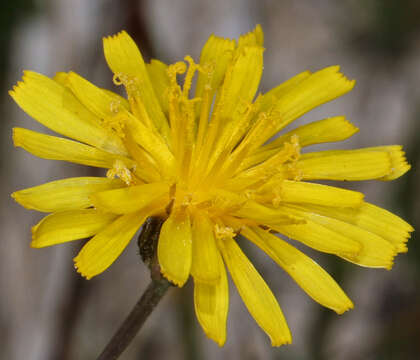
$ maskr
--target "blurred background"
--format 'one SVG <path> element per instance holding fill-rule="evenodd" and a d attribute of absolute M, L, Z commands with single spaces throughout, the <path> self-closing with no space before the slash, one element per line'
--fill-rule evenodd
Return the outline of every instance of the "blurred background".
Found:
<path fill-rule="evenodd" d="M 84 242 L 70 243 L 40 250 L 30 248 L 30 229 L 43 215 L 29 211 L 13 203 L 9 193 L 19 189 L 70 176 L 103 175 L 97 170 L 66 163 L 41 160 L 12 147 L 11 128 L 17 126 L 46 131 L 17 107 L 6 92 L 20 79 L 23 69 L 31 69 L 52 77 L 57 71 L 75 71 L 100 86 L 112 88 L 111 73 L 107 68 L 102 52 L 102 37 L 126 29 L 138 43 L 146 59 L 155 57 L 167 63 L 174 62 L 189 54 L 198 59 L 201 47 L 211 33 L 226 37 L 236 37 L 260 23 L 265 31 L 265 66 L 261 90 L 265 91 L 299 72 L 339 64 L 346 75 L 358 81 L 353 92 L 310 113 L 295 124 L 335 115 L 345 115 L 361 129 L 360 133 L 339 146 L 347 148 L 391 144 L 403 144 L 413 169 L 402 178 L 390 183 L 370 182 L 345 184 L 366 193 L 367 200 L 391 210 L 420 229 L 420 198 L 420 4 L 419 0 L 318 0 L 228 0 L 122 0 L 17 0 L 0 2 L 0 47 L 1 176 L 0 307 L 0 358 L 11 360 L 95 359 L 149 283 L 148 271 L 141 261 L 134 241 L 108 271 L 90 281 L 84 280 L 74 271 L 72 259 Z M 330 256 L 303 250 L 322 264 L 342 286 L 355 303 L 355 309 L 340 316 L 316 304 L 268 258 L 254 248 L 241 243 L 278 298 L 293 334 L 293 345 L 271 348 L 268 339 L 247 312 L 234 287 L 230 285 L 231 301 L 228 323 L 228 341 L 222 349 L 206 338 L 195 319 L 191 284 L 169 292 L 121 359 L 291 359 L 311 360 L 420 359 L 420 247 L 415 233 L 409 244 L 409 252 L 398 256 L 392 271 L 363 269 Z"/>

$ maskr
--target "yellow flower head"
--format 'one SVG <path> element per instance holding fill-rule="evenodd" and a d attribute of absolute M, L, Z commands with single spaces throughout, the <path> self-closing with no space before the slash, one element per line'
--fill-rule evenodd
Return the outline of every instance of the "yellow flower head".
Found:
<path fill-rule="evenodd" d="M 74 260 L 77 271 L 89 279 L 107 269 L 118 257 L 147 218 L 152 216 L 164 218 L 157 249 L 162 274 L 176 285 L 183 286 L 191 274 L 194 280 L 194 298 L 197 317 L 206 334 L 220 345 L 225 343 L 228 306 L 227 268 L 248 310 L 276 346 L 291 342 L 291 335 L 278 303 L 264 280 L 241 250 L 236 240 L 239 233 L 261 248 L 281 267 L 316 301 L 340 314 L 354 306 L 338 285 L 322 268 L 300 251 L 274 234 L 279 233 L 322 252 L 334 254 L 361 266 L 391 269 L 395 254 L 407 251 L 406 242 L 413 228 L 397 216 L 364 201 L 362 193 L 310 182 L 314 180 L 393 180 L 410 170 L 400 146 L 387 146 L 335 151 L 303 152 L 306 147 L 315 144 L 345 140 L 359 130 L 342 116 L 322 119 L 276 136 L 284 128 L 303 114 L 350 91 L 355 84 L 340 73 L 337 65 L 315 72 L 302 72 L 263 95 L 256 95 L 263 68 L 263 33 L 258 25 L 254 31 L 240 37 L 238 41 L 211 36 L 202 50 L 199 64 L 187 55 L 184 60 L 168 66 L 157 60 L 145 63 L 138 48 L 126 32 L 104 39 L 104 54 L 114 76 L 114 83 L 125 87 L 127 98 L 97 87 L 73 72 L 59 73 L 52 79 L 31 71 L 25 71 L 23 78 L 10 93 L 19 106 L 37 121 L 67 138 L 46 135 L 20 128 L 14 128 L 13 138 L 16 145 L 41 158 L 66 161 L 108 169 L 105 177 L 82 177 L 59 180 L 16 192 L 12 196 L 26 208 L 51 213 L 33 228 L 32 246 L 36 248 L 91 237 Z M 195 92 L 191 94 L 195 75 Z"/>

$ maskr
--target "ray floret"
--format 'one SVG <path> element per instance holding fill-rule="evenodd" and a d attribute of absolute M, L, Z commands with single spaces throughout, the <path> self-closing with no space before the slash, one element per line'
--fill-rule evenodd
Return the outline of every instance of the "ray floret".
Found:
<path fill-rule="evenodd" d="M 60 136 L 47 135 L 21 128 L 13 129 L 13 143 L 40 158 L 71 162 L 105 169 L 103 177 L 78 177 L 54 181 L 12 193 L 12 197 L 26 208 L 48 213 L 32 230 L 32 247 L 38 248 L 90 237 L 74 260 L 76 269 L 87 280 L 105 271 L 120 255 L 148 217 L 160 217 L 163 221 L 157 248 L 157 256 L 163 276 L 181 288 L 191 276 L 194 282 L 194 301 L 197 318 L 205 333 L 222 347 L 226 340 L 226 324 L 229 305 L 228 272 L 250 314 L 269 337 L 273 346 L 291 343 L 292 337 L 281 308 L 269 286 L 240 248 L 237 239 L 243 236 L 256 245 L 295 280 L 298 285 L 315 301 L 339 314 L 353 308 L 353 303 L 332 277 L 315 262 L 292 245 L 294 241 L 365 267 L 390 269 L 397 254 L 407 251 L 407 240 L 414 229 L 398 216 L 365 201 L 363 193 L 315 183 L 316 180 L 395 180 L 410 169 L 401 146 L 395 145 L 346 150 L 305 151 L 311 145 L 345 140 L 360 131 L 343 116 L 333 116 L 282 132 L 284 128 L 309 111 L 352 90 L 355 84 L 341 73 L 338 65 L 312 72 L 304 71 L 264 94 L 257 93 L 263 70 L 264 38 L 261 26 L 233 41 L 212 35 L 204 45 L 198 63 L 190 55 L 170 66 L 155 59 L 146 64 L 138 47 L 125 31 L 103 39 L 105 58 L 113 74 L 113 82 L 125 90 L 126 97 L 98 87 L 73 72 L 56 74 L 52 79 L 31 71 L 25 71 L 22 80 L 9 92 L 13 99 L 31 117 Z M 291 243 L 281 240 L 281 235 L 292 239 Z"/>

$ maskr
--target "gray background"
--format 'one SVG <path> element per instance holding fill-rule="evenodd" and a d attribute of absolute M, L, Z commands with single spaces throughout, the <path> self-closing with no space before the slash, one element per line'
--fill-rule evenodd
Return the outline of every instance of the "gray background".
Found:
<path fill-rule="evenodd" d="M 13 191 L 68 176 L 101 175 L 100 171 L 66 163 L 41 160 L 12 147 L 11 128 L 17 126 L 46 131 L 17 107 L 7 93 L 26 68 L 52 76 L 58 71 L 74 70 L 99 85 L 112 88 L 111 76 L 102 53 L 101 38 L 125 28 L 136 40 L 146 58 L 155 57 L 166 62 L 174 62 L 189 54 L 198 59 L 200 49 L 211 32 L 224 37 L 235 37 L 261 23 L 265 32 L 265 65 L 261 90 L 265 91 L 304 69 L 315 70 L 331 65 L 340 64 L 344 73 L 358 82 L 353 92 L 304 116 L 296 125 L 334 115 L 345 115 L 361 129 L 360 134 L 338 146 L 347 148 L 388 144 L 404 144 L 413 169 L 403 178 L 390 183 L 369 182 L 344 185 L 365 191 L 367 200 L 393 211 L 419 227 L 420 196 L 419 192 L 420 66 L 420 3 L 416 0 L 395 1 L 391 0 L 299 0 L 211 0 L 157 0 L 151 1 L 121 0 L 18 0 L 2 2 L 0 6 L 0 38 L 2 55 L 0 59 L 1 165 L 0 316 L 0 359 L 16 360 L 94 359 L 120 324 L 148 283 L 148 272 L 140 261 L 134 241 L 108 271 L 90 281 L 83 280 L 74 270 L 72 261 L 83 241 L 39 250 L 30 248 L 30 227 L 41 218 L 41 214 L 25 210 L 13 202 L 9 195 Z M 244 244 L 245 249 L 278 298 L 293 334 L 294 344 L 274 349 L 246 310 L 232 285 L 227 344 L 222 349 L 206 338 L 195 319 L 190 282 L 183 290 L 174 289 L 168 294 L 124 355 L 122 359 L 374 359 L 417 359 L 420 353 L 420 250 L 415 234 L 409 245 L 409 253 L 398 256 L 393 271 L 365 269 L 338 260 L 332 256 L 305 251 L 316 258 L 340 283 L 355 303 L 355 309 L 341 316 L 321 307 L 310 299 L 265 255 Z"/>

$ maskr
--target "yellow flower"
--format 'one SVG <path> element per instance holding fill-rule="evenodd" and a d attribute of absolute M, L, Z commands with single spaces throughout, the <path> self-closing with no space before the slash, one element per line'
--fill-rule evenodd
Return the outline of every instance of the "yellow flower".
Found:
<path fill-rule="evenodd" d="M 125 87 L 127 98 L 97 87 L 73 72 L 58 74 L 52 79 L 28 70 L 10 93 L 19 106 L 37 121 L 66 138 L 47 135 L 20 128 L 14 128 L 13 138 L 16 145 L 41 158 L 66 161 L 108 169 L 107 177 L 80 177 L 54 181 L 13 193 L 14 199 L 26 208 L 51 213 L 33 228 L 32 247 L 38 248 L 92 236 L 74 260 L 79 273 L 89 279 L 107 269 L 118 257 L 147 218 L 153 216 L 165 218 L 158 244 L 158 259 L 163 275 L 177 286 L 183 286 L 191 274 L 194 280 L 194 298 L 197 317 L 206 334 L 220 345 L 225 343 L 229 295 L 226 267 L 250 313 L 276 346 L 291 342 L 291 335 L 278 303 L 264 280 L 238 246 L 236 239 L 239 233 L 262 249 L 316 301 L 340 314 L 353 307 L 351 300 L 322 268 L 300 251 L 274 234 L 282 234 L 321 252 L 330 253 L 362 266 L 391 269 L 395 254 L 407 251 L 406 242 L 414 228 L 397 216 L 364 201 L 362 193 L 310 182 L 314 180 L 393 180 L 410 170 L 400 146 L 387 146 L 335 151 L 301 152 L 308 145 L 345 140 L 359 130 L 342 116 L 323 119 L 284 133 L 268 143 L 277 133 L 303 114 L 350 91 L 356 83 L 344 77 L 336 65 L 316 72 L 302 72 L 265 94 L 256 96 L 263 68 L 263 33 L 258 25 L 254 31 L 240 37 L 238 41 L 211 36 L 202 50 L 199 64 L 187 55 L 184 61 L 168 66 L 157 60 L 145 63 L 136 45 L 125 31 L 103 40 L 105 57 L 114 75 L 114 83 Z M 193 79 L 197 75 L 194 96 L 190 96 Z M 179 86 L 179 77 L 183 74 L 183 83 Z"/>

